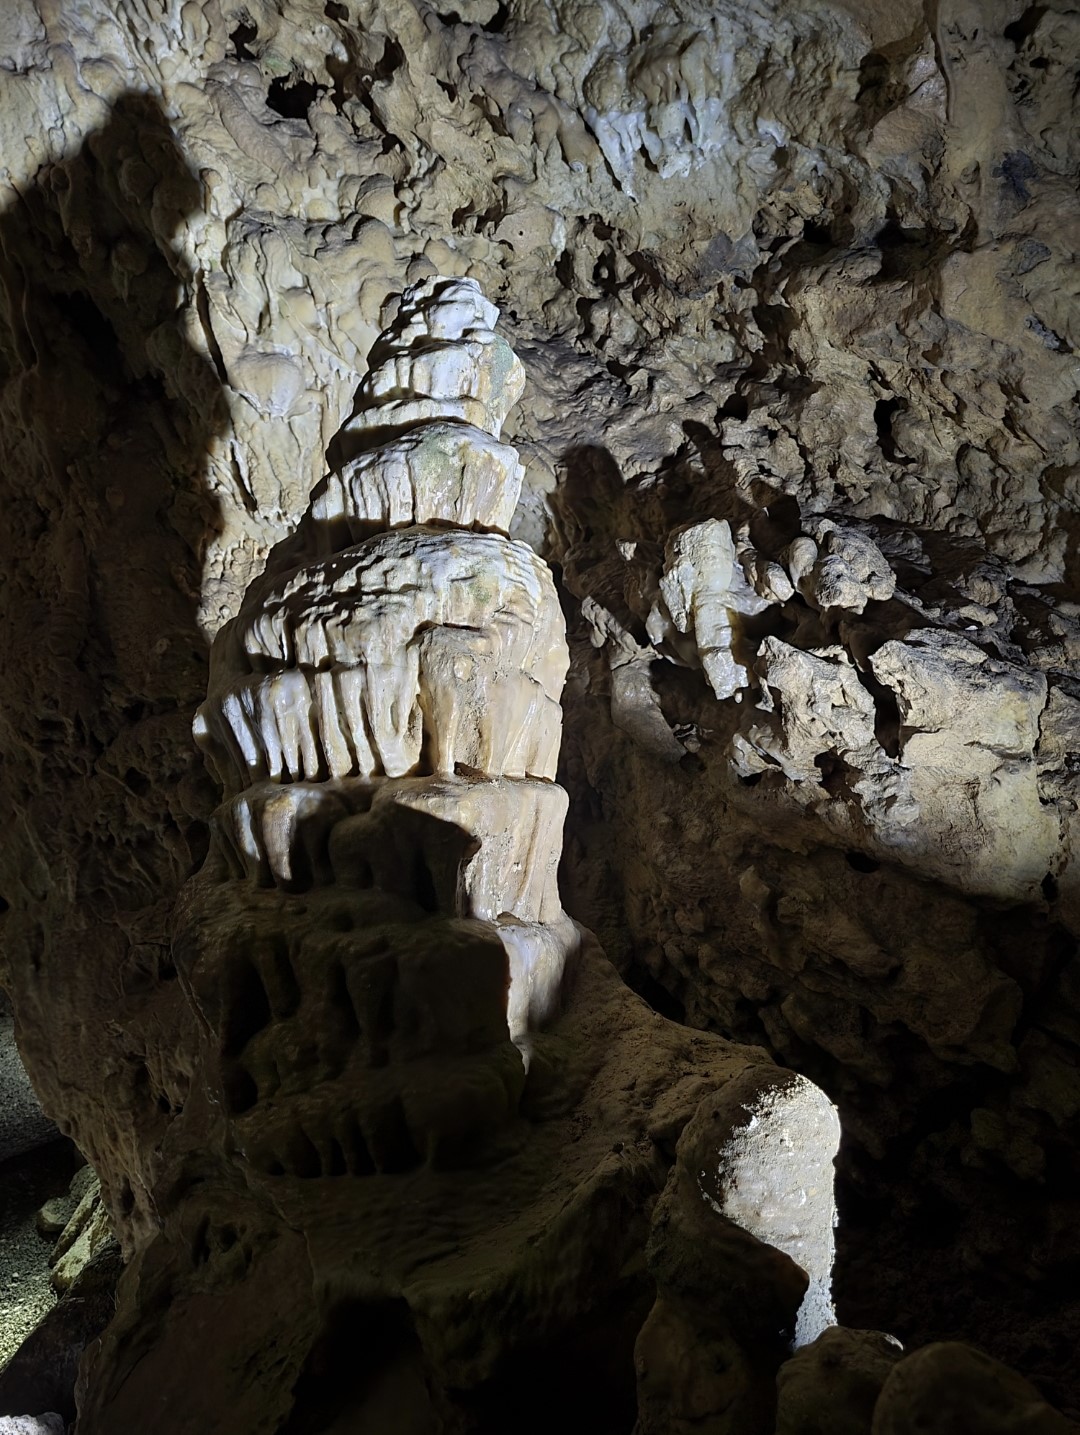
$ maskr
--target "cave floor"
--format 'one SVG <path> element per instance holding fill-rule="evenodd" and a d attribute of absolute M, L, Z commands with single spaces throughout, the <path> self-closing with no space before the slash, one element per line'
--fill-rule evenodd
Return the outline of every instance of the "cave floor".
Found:
<path fill-rule="evenodd" d="M 39 1235 L 35 1222 L 36 1213 L 45 1202 L 66 1192 L 72 1173 L 71 1145 L 65 1140 L 58 1140 L 0 1164 L 0 1369 L 57 1300 L 49 1281 L 49 1257 L 56 1240 Z"/>

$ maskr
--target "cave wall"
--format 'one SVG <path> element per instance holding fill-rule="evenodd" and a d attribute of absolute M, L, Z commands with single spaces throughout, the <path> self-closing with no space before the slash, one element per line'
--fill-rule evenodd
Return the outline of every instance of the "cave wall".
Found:
<path fill-rule="evenodd" d="M 1080 19 L 1068 4 L 578 4 L 269 3 L 63 4 L 17 0 L 5 7 L 0 116 L 4 494 L 9 538 L 3 583 L 2 968 L 25 1058 L 48 1110 L 94 1162 L 127 1251 L 150 1239 L 168 1129 L 190 1098 L 197 1033 L 169 954 L 169 916 L 178 887 L 202 861 L 215 791 L 189 738 L 213 637 L 303 512 L 350 409 L 368 351 L 403 284 L 436 272 L 473 276 L 496 303 L 529 381 L 505 428 L 527 468 L 512 531 L 546 552 L 562 577 L 573 645 L 562 778 L 572 797 L 564 901 L 657 1005 L 770 1051 L 821 1083 L 839 1103 L 848 1141 L 848 1201 L 854 1310 L 878 1323 L 889 1303 L 912 1336 L 956 1334 L 964 1313 L 926 1300 L 941 1261 L 981 1294 L 969 1319 L 1030 1370 L 1052 1370 L 1075 1250 L 1077 882 L 1072 863 L 1079 610 L 1076 606 L 1076 76 Z M 832 732 L 794 752 L 782 715 L 813 707 L 812 683 L 777 704 L 788 770 L 731 766 L 757 694 L 717 698 L 689 641 L 657 645 L 647 628 L 674 535 L 708 519 L 745 525 L 766 559 L 823 517 L 877 545 L 901 591 L 841 627 L 779 603 L 772 638 L 846 665 L 916 627 L 957 636 L 1004 670 L 916 728 L 947 734 L 899 842 L 894 768 L 865 767 Z M 1026 695 L 1008 741 L 982 740 L 975 714 L 1000 703 L 1003 687 Z M 869 736 L 902 768 L 908 731 L 886 736 L 868 712 Z M 867 1302 L 867 1248 L 885 1251 L 879 1307 Z M 964 666 L 954 645 L 943 661 L 946 686 Z M 742 660 L 761 661 L 752 625 Z M 941 1246 L 915 1240 L 930 1219 Z"/>

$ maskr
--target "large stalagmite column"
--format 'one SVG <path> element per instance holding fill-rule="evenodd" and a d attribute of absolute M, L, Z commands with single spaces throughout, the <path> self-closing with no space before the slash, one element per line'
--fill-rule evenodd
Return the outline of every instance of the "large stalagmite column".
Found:
<path fill-rule="evenodd" d="M 224 788 L 207 862 L 177 903 L 170 954 L 198 1026 L 191 1097 L 174 1123 L 151 1200 L 159 1226 L 124 1271 L 116 1316 L 86 1368 L 80 1419 L 87 1435 L 120 1435 L 149 1425 L 181 1435 L 344 1429 L 390 1429 L 374 1393 L 375 1374 L 394 1361 L 434 1428 L 477 1428 L 475 1399 L 513 1418 L 523 1354 L 572 1350 L 586 1329 L 613 1353 L 605 1391 L 627 1398 L 636 1350 L 641 1435 L 697 1428 L 699 1354 L 720 1375 L 709 1387 L 729 1435 L 769 1435 L 775 1373 L 806 1321 L 798 1311 L 808 1286 L 818 1294 L 814 1330 L 827 1323 L 835 1115 L 822 1092 L 786 1084 L 756 1053 L 664 1021 L 631 992 L 562 910 L 556 881 L 567 796 L 555 782 L 568 648 L 551 572 L 529 547 L 506 536 L 522 475 L 516 454 L 498 435 L 525 379 L 475 282 L 435 277 L 405 291 L 394 324 L 375 346 L 335 471 L 319 483 L 301 529 L 278 549 L 213 647 L 209 691 L 195 728 Z M 544 1357 L 543 1410 L 561 1412 L 597 1374 Z M 334 1359 L 344 1332 L 379 1330 Z M 229 1338 L 208 1340 L 207 1300 Z"/>
<path fill-rule="evenodd" d="M 499 441 L 502 422 L 524 387 L 524 370 L 508 345 L 492 331 L 499 315 L 471 280 L 433 278 L 406 290 L 395 323 L 374 349 L 356 409 L 341 438 L 348 457 L 314 494 L 308 520 L 319 557 L 288 572 L 271 571 L 250 589 L 240 614 L 214 644 L 210 693 L 195 727 L 227 790 L 217 832 L 240 870 L 293 890 L 315 880 L 320 863 L 369 873 L 376 887 L 395 889 L 394 857 L 363 839 L 373 810 L 391 804 L 420 812 L 469 835 L 457 871 L 432 875 L 434 910 L 494 922 L 509 959 L 508 1025 L 523 1050 L 528 1027 L 550 1014 L 574 928 L 559 903 L 556 876 L 567 797 L 554 782 L 561 725 L 560 695 L 568 663 L 562 615 L 548 569 L 529 547 L 506 537 L 523 473 L 515 450 Z"/>

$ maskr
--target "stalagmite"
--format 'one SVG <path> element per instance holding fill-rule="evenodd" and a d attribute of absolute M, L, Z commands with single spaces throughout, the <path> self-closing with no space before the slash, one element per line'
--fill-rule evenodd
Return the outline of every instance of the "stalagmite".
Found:
<path fill-rule="evenodd" d="M 607 1389 L 629 1389 L 637 1337 L 640 1431 L 656 1430 L 659 1407 L 689 1418 L 697 1395 L 686 1365 L 704 1292 L 743 1291 L 714 1305 L 703 1328 L 732 1364 L 713 1392 L 738 1418 L 737 1435 L 770 1435 L 776 1372 L 793 1345 L 829 1324 L 836 1110 L 811 1083 L 762 1063 L 762 1054 L 665 1022 L 633 995 L 561 905 L 557 875 L 568 799 L 555 779 L 567 650 L 558 598 L 546 564 L 487 520 L 512 510 L 521 469 L 500 459 L 496 493 L 489 447 L 523 381 L 513 352 L 491 332 L 497 316 L 472 281 L 433 277 L 406 288 L 390 330 L 377 344 L 345 435 L 354 446 L 315 491 L 308 516 L 217 637 L 195 732 L 223 787 L 206 864 L 185 890 L 175 915 L 171 958 L 198 1028 L 191 1098 L 175 1119 L 151 1196 L 160 1226 L 134 1243 L 114 1319 L 87 1364 L 80 1435 L 117 1435 L 139 1417 L 166 1434 L 321 1428 L 312 1384 L 340 1330 L 382 1329 L 371 1359 L 408 1371 L 409 1398 L 434 1430 L 444 1410 L 465 1430 L 477 1399 L 508 1409 L 501 1383 L 522 1350 L 599 1323 L 619 1361 Z M 377 1423 L 362 1341 L 335 1388 L 333 1412 Z M 197 1312 L 204 1290 L 230 1333 L 209 1350 Z M 581 1383 L 569 1367 L 540 1398 L 553 1413 Z M 293 1292 L 288 1337 L 282 1335 L 284 1292 Z M 207 1374 L 193 1385 L 183 1373 L 192 1360 Z M 688 1285 L 687 1244 L 698 1246 Z"/>
<path fill-rule="evenodd" d="M 492 331 L 498 315 L 472 281 L 438 278 L 415 285 L 403 296 L 395 325 L 377 345 L 344 438 L 363 447 L 320 487 L 309 514 L 324 556 L 285 573 L 264 575 L 214 645 L 209 698 L 197 714 L 196 731 L 231 796 L 217 818 L 221 840 L 246 873 L 290 887 L 311 884 L 325 867 L 321 859 L 350 810 L 370 810 L 370 817 L 348 819 L 354 862 L 361 830 L 392 802 L 424 813 L 439 830 L 462 829 L 471 841 L 433 910 L 495 923 L 510 961 L 508 1017 L 512 1039 L 526 1050 L 529 1024 L 553 1012 L 566 955 L 576 942 L 574 927 L 559 905 L 555 883 L 567 799 L 554 782 L 561 722 L 560 695 L 569 659 L 558 600 L 547 567 L 527 546 L 500 533 L 517 503 L 522 471 L 513 450 L 496 443 L 506 412 L 521 395 L 525 374 L 509 346 Z M 349 542 L 366 531 L 356 546 L 336 547 L 326 536 L 335 528 Z M 366 858 L 383 886 L 377 850 Z M 401 854 L 406 868 L 430 856 Z"/>

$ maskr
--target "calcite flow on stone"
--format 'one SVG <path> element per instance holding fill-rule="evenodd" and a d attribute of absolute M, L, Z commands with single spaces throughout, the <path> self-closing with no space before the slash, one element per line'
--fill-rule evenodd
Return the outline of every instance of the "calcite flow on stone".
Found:
<path fill-rule="evenodd" d="M 515 1041 L 551 1009 L 574 929 L 559 905 L 555 879 L 567 798 L 554 783 L 561 726 L 560 694 L 569 661 L 561 612 L 548 568 L 528 546 L 504 534 L 518 498 L 523 473 L 514 450 L 497 442 L 503 420 L 524 389 L 524 369 L 505 341 L 493 332 L 498 314 L 472 281 L 437 277 L 412 286 L 402 296 L 396 320 L 376 346 L 342 442 L 350 457 L 316 489 L 308 519 L 318 557 L 287 572 L 270 571 L 252 586 L 237 618 L 220 633 L 213 647 L 209 695 L 194 728 L 227 793 L 215 820 L 219 841 L 238 873 L 291 890 L 325 879 L 396 886 L 380 835 L 387 803 L 427 814 L 438 830 L 466 833 L 454 871 L 430 879 L 438 911 L 495 922 L 510 962 L 509 1025 Z M 420 840 L 414 853 L 395 857 L 407 868 L 439 866 Z"/>

